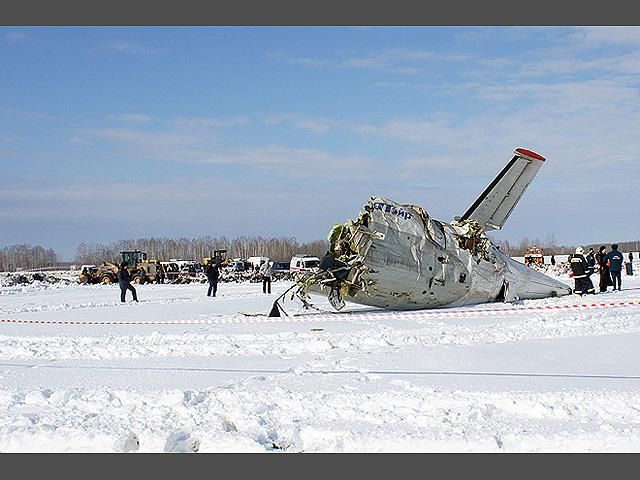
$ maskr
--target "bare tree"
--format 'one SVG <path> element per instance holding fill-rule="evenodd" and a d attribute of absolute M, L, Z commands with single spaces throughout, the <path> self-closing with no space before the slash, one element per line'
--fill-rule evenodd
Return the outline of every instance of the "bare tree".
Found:
<path fill-rule="evenodd" d="M 58 254 L 52 249 L 46 249 L 41 246 L 33 246 L 26 244 L 8 246 L 0 249 L 0 271 L 15 271 L 19 269 L 26 270 L 53 267 L 58 263 Z"/>
<path fill-rule="evenodd" d="M 292 256 L 299 253 L 305 253 L 321 257 L 325 254 L 329 246 L 326 240 L 318 240 L 304 243 L 300 243 L 294 238 L 283 237 L 279 238 L 249 237 L 244 236 L 229 240 L 225 237 L 217 238 L 208 236 L 199 238 L 181 238 L 177 239 L 167 238 L 148 238 L 121 240 L 116 241 L 108 245 L 97 244 L 89 245 L 84 242 L 77 246 L 75 262 L 86 264 L 96 264 L 106 261 L 119 261 L 121 250 L 132 250 L 136 249 L 147 252 L 149 257 L 164 261 L 172 259 L 194 260 L 199 261 L 206 257 L 210 257 L 214 250 L 226 249 L 228 257 L 245 259 L 251 256 L 266 256 L 275 261 L 289 261 Z"/>

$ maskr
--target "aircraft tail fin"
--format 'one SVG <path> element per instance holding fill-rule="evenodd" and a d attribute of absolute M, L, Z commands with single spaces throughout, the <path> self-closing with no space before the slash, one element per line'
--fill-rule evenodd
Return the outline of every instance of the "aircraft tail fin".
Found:
<path fill-rule="evenodd" d="M 514 156 L 462 216 L 459 220 L 475 220 L 486 230 L 500 230 L 544 162 L 545 158 L 535 152 L 522 148 L 516 148 L 514 152 Z"/>

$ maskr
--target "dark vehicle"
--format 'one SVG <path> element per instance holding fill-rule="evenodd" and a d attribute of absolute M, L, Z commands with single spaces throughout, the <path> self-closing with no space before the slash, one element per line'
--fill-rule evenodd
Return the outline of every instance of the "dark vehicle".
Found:
<path fill-rule="evenodd" d="M 184 278 L 196 279 L 203 270 L 201 265 L 194 263 L 190 263 L 182 266 L 180 270 L 179 277 Z"/>
<path fill-rule="evenodd" d="M 272 266 L 272 270 L 274 273 L 277 272 L 288 272 L 290 269 L 290 263 L 288 262 L 273 262 Z"/>
<path fill-rule="evenodd" d="M 250 271 L 251 269 L 251 264 L 248 262 L 244 260 L 235 260 L 230 263 L 229 266 L 230 269 L 235 272 L 241 272 Z"/>
<path fill-rule="evenodd" d="M 161 262 L 162 268 L 163 266 L 165 276 L 165 280 L 169 283 L 175 282 L 178 278 L 180 272 L 180 268 L 177 262 Z"/>
<path fill-rule="evenodd" d="M 287 279 L 291 275 L 290 268 L 290 262 L 272 262 L 272 275 L 274 280 L 281 279 Z"/>

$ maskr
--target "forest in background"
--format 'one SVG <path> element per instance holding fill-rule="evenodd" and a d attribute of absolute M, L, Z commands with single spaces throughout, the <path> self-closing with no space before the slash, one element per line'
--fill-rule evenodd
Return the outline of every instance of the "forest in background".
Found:
<path fill-rule="evenodd" d="M 294 238 L 277 238 L 249 237 L 245 236 L 233 239 L 208 237 L 196 238 L 146 238 L 131 240 L 120 240 L 106 245 L 81 243 L 78 247 L 74 262 L 81 264 L 96 264 L 106 261 L 119 260 L 121 250 L 140 250 L 147 253 L 149 259 L 157 259 L 163 261 L 167 261 L 171 259 L 201 261 L 206 257 L 210 257 L 213 251 L 223 249 L 227 250 L 227 257 L 245 259 L 252 256 L 267 256 L 273 261 L 289 261 L 296 253 L 308 254 L 320 257 L 324 256 L 328 249 L 329 245 L 328 241 L 322 240 L 300 243 Z"/>
<path fill-rule="evenodd" d="M 4 247 L 0 251 L 0 271 L 11 272 L 21 269 L 26 269 L 56 267 L 59 258 L 56 252 L 52 249 L 46 249 L 41 246 L 33 246 L 26 244 L 18 244 Z"/>

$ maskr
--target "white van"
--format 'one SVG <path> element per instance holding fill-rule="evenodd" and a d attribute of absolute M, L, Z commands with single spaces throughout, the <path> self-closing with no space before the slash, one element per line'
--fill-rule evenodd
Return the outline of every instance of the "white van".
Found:
<path fill-rule="evenodd" d="M 321 260 L 317 257 L 309 255 L 297 254 L 291 258 L 290 267 L 290 272 L 303 271 L 312 271 L 317 269 Z"/>

